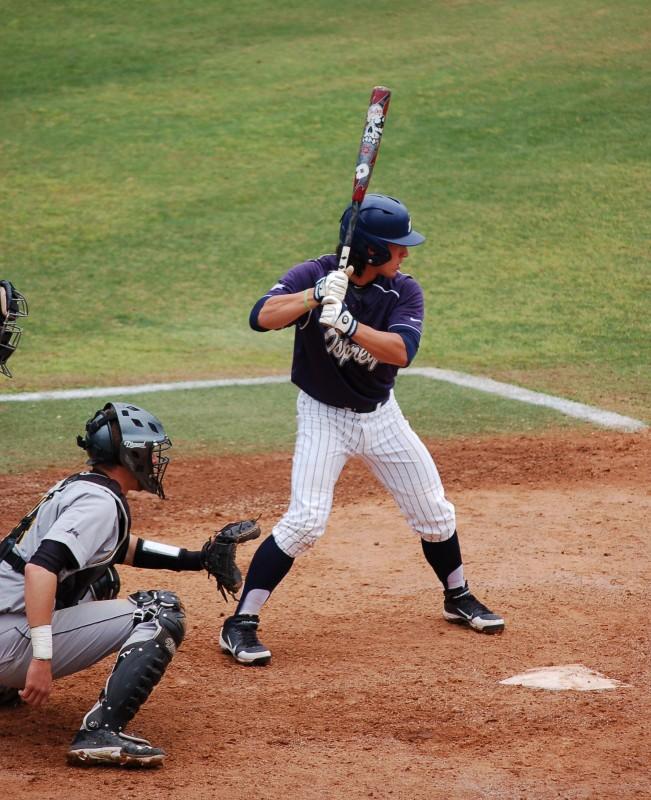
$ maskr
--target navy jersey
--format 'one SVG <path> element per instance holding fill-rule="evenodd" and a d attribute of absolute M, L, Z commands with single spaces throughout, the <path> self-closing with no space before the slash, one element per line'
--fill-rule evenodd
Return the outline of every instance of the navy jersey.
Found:
<path fill-rule="evenodd" d="M 319 323 L 321 307 L 309 310 L 293 323 L 295 327 L 294 349 L 291 375 L 293 383 L 318 401 L 338 407 L 367 410 L 388 398 L 395 381 L 398 367 L 380 362 L 361 346 Z M 411 359 L 418 348 L 424 316 L 424 305 L 421 287 L 411 276 L 398 272 L 395 278 L 390 280 L 381 276 L 363 287 L 357 287 L 350 281 L 345 300 L 346 305 L 357 320 L 377 330 L 399 333 L 405 340 Z M 315 286 L 316 281 L 339 266 L 336 255 L 326 255 L 302 263 L 290 269 L 254 307 L 251 316 L 251 326 L 257 330 L 264 330 L 257 325 L 257 313 L 266 299 L 276 295 L 293 294 Z"/>

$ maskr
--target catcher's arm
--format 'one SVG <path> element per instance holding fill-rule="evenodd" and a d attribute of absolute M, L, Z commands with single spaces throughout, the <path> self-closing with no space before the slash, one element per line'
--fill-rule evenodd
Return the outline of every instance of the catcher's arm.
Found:
<path fill-rule="evenodd" d="M 128 547 L 124 558 L 117 558 L 116 563 L 122 563 L 140 568 L 151 569 L 167 569 L 177 571 L 199 571 L 203 569 L 201 558 L 201 550 L 194 551 L 161 542 L 144 539 L 131 534 Z"/>
<path fill-rule="evenodd" d="M 217 582 L 217 587 L 225 600 L 227 591 L 233 598 L 242 585 L 242 576 L 235 560 L 237 544 L 257 538 L 261 532 L 257 519 L 249 519 L 227 524 L 209 538 L 199 550 L 195 551 L 141 538 L 131 535 L 128 548 L 122 562 L 137 567 L 151 569 L 168 569 L 176 571 L 199 571 L 205 569 Z"/>
<path fill-rule="evenodd" d="M 49 699 L 52 689 L 52 640 L 51 625 L 57 585 L 57 575 L 41 566 L 29 563 L 25 566 L 25 600 L 27 620 L 31 630 L 33 655 L 28 668 L 24 687 L 20 692 L 21 698 L 27 703 L 36 707 L 43 706 Z"/>

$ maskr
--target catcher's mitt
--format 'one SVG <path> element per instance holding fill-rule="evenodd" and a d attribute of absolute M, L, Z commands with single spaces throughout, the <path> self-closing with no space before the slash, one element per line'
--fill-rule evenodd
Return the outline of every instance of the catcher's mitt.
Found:
<path fill-rule="evenodd" d="M 219 592 L 227 601 L 227 592 L 236 600 L 236 592 L 242 587 L 242 576 L 235 560 L 236 548 L 239 543 L 258 538 L 261 532 L 257 520 L 250 519 L 227 524 L 214 534 L 203 546 L 201 552 L 202 566 L 207 570 L 208 574 L 216 579 Z"/>

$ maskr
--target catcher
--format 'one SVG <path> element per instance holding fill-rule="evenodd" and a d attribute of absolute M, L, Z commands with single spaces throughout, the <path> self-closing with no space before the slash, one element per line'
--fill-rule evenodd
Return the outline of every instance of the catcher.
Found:
<path fill-rule="evenodd" d="M 209 571 L 222 594 L 237 592 L 243 580 L 234 560 L 237 542 L 257 537 L 260 531 L 255 520 L 229 524 L 195 551 L 137 538 L 130 532 L 131 516 L 126 495 L 130 490 L 150 492 L 164 498 L 163 479 L 170 458 L 164 454 L 172 445 L 160 421 L 146 410 L 123 402 L 106 403 L 86 424 L 85 435 L 76 441 L 87 453 L 90 471 L 76 473 L 57 483 L 0 544 L 0 705 L 9 706 L 24 702 L 40 708 L 49 700 L 55 679 L 86 669 L 117 650 L 117 660 L 94 706 L 86 713 L 67 753 L 70 764 L 161 765 L 166 753 L 141 738 L 126 733 L 126 727 L 161 678 L 185 635 L 185 616 L 182 602 L 172 590 L 158 589 L 137 592 L 124 599 L 117 599 L 120 586 L 116 563 L 154 569 Z"/>

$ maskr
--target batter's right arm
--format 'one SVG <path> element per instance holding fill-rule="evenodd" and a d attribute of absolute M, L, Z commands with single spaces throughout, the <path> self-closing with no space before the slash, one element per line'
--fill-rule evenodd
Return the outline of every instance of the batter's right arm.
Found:
<path fill-rule="evenodd" d="M 268 298 L 258 312 L 257 322 L 259 327 L 269 330 L 278 330 L 290 325 L 307 312 L 317 307 L 319 303 L 314 299 L 314 288 L 309 288 L 296 293 L 290 294 L 275 295 Z"/>

